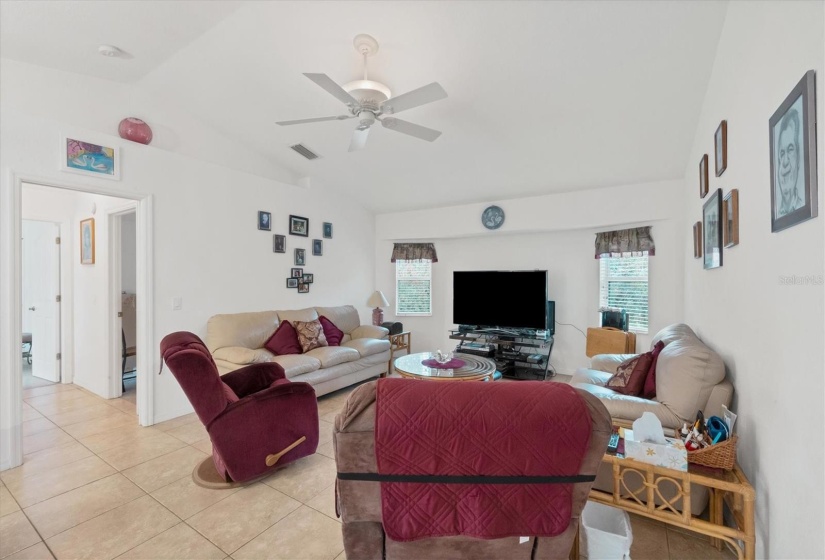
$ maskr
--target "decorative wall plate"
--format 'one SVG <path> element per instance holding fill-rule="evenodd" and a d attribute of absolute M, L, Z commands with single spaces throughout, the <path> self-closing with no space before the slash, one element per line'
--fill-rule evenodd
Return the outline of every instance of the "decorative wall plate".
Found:
<path fill-rule="evenodd" d="M 494 230 L 499 228 L 503 225 L 505 218 L 505 213 L 501 207 L 493 205 L 486 208 L 482 213 L 481 220 L 484 227 L 490 230 Z"/>

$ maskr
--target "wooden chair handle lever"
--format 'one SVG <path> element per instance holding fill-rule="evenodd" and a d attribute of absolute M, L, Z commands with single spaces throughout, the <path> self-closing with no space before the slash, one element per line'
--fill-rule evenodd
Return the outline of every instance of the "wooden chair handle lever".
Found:
<path fill-rule="evenodd" d="M 306 436 L 303 436 L 279 452 L 274 454 L 267 455 L 265 462 L 268 467 L 275 465 L 281 457 L 302 443 L 306 440 Z"/>

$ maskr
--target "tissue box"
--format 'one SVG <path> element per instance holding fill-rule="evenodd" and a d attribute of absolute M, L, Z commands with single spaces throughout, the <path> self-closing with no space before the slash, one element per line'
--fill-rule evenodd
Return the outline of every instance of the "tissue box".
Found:
<path fill-rule="evenodd" d="M 625 445 L 625 457 L 634 459 L 638 461 L 685 472 L 688 470 L 687 451 L 681 439 L 666 438 L 667 444 L 660 444 L 634 440 L 632 430 L 624 429 Z"/>

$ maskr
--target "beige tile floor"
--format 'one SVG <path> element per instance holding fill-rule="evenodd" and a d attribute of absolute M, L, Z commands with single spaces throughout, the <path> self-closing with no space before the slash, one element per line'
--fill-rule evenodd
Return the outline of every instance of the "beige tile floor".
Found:
<path fill-rule="evenodd" d="M 335 463 L 332 454 L 332 422 L 349 394 L 349 389 L 320 398 L 321 438 L 318 453 L 290 465 L 258 483 L 239 489 L 209 490 L 196 486 L 191 479 L 192 468 L 211 451 L 211 443 L 194 413 L 148 428 L 137 427 L 132 386 L 124 399 L 107 401 L 75 386 L 57 384 L 24 389 L 24 465 L 0 473 L 0 558 L 11 560 L 30 559 L 216 559 L 344 559 L 340 525 L 334 513 Z M 728 558 L 700 539 L 639 518 L 633 518 L 634 542 L 632 552 L 633 559 Z"/>

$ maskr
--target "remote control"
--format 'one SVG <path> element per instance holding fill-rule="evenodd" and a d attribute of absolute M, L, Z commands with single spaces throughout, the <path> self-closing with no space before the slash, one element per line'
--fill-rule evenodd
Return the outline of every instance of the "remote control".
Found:
<path fill-rule="evenodd" d="M 607 450 L 614 453 L 617 451 L 619 440 L 619 434 L 615 431 L 611 436 L 608 443 Z"/>

